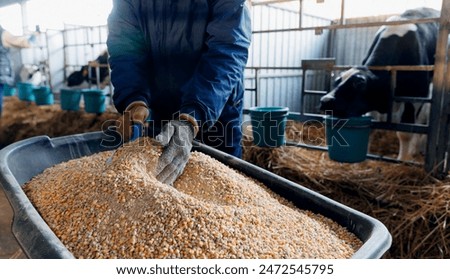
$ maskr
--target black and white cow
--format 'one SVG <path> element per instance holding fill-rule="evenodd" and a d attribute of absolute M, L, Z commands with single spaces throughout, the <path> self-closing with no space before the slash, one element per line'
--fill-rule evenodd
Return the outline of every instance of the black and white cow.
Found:
<path fill-rule="evenodd" d="M 91 61 L 89 65 L 82 66 L 80 70 L 72 72 L 67 79 L 67 86 L 71 87 L 84 88 L 89 86 L 89 82 L 97 84 L 97 74 L 96 67 L 100 68 L 99 69 L 99 79 L 98 83 L 102 89 L 109 83 L 109 70 L 107 66 L 108 64 L 108 53 L 106 50 L 100 54 L 94 61 Z M 90 76 L 89 73 L 89 67 L 90 69 Z M 91 80 L 88 79 L 91 78 Z"/>
<path fill-rule="evenodd" d="M 20 71 L 19 76 L 21 82 L 31 83 L 35 86 L 40 86 L 45 84 L 47 80 L 46 76 L 43 72 L 38 65 L 30 64 L 25 64 L 21 67 Z"/>
<path fill-rule="evenodd" d="M 388 112 L 390 105 L 390 95 L 391 79 L 389 71 L 368 70 L 369 66 L 408 65 L 434 65 L 438 30 L 438 23 L 434 22 L 429 23 L 392 25 L 384 26 L 379 29 L 365 59 L 360 67 L 355 67 L 343 73 L 335 82 L 335 88 L 330 92 L 321 98 L 321 110 L 329 112 L 338 117 L 346 117 L 359 116 L 370 112 L 376 120 L 381 120 L 382 115 Z M 395 96 L 424 97 L 429 97 L 432 78 L 432 71 L 398 71 L 395 92 Z M 417 103 L 393 103 L 393 122 L 427 124 L 430 105 Z M 400 143 L 398 159 L 404 161 L 410 161 L 422 151 L 425 140 L 424 135 L 401 132 L 397 133 Z M 405 11 L 402 15 L 389 18 L 388 21 L 395 21 L 424 18 L 436 18 L 440 16 L 440 11 L 428 8 L 419 8 Z"/>

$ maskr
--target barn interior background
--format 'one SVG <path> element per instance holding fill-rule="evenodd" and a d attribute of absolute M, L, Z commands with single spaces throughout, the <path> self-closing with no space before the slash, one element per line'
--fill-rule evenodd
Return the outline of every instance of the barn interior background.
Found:
<path fill-rule="evenodd" d="M 392 258 L 450 258 L 450 234 L 448 227 L 450 212 L 450 180 L 447 176 L 448 172 L 449 132 L 448 107 L 450 79 L 447 73 L 447 44 L 450 9 L 448 1 L 426 0 L 408 1 L 340 0 L 262 0 L 251 2 L 253 36 L 246 76 L 245 108 L 256 106 L 288 106 L 290 111 L 290 120 L 286 132 L 288 144 L 278 148 L 263 148 L 252 145 L 251 132 L 246 133 L 244 159 L 383 221 L 393 235 L 393 245 L 385 257 Z M 368 160 L 355 164 L 340 163 L 329 160 L 326 153 L 322 117 L 317 109 L 320 95 L 331 88 L 333 79 L 342 71 L 361 63 L 378 29 L 388 17 L 418 6 L 428 6 L 442 11 L 443 16 L 431 20 L 445 23 L 441 29 L 441 42 L 437 50 L 434 81 L 433 99 L 424 100 L 432 103 L 434 108 L 430 125 L 407 125 L 391 123 L 375 123 Z M 16 34 L 29 33 L 39 26 L 42 35 L 36 48 L 12 51 L 18 79 L 23 64 L 37 65 L 45 74 L 44 82 L 52 88 L 57 104 L 59 91 L 66 86 L 67 76 L 87 64 L 96 70 L 106 65 L 91 64 L 106 48 L 106 17 L 111 7 L 111 1 L 77 1 L 79 6 L 90 7 L 79 10 L 60 4 L 67 1 L 46 0 L 2 1 L 0 11 L 1 25 Z M 24 138 L 42 134 L 57 136 L 100 129 L 105 120 L 117 117 L 112 106 L 102 115 L 62 112 L 58 106 L 39 107 L 12 99 L 6 100 L 2 119 L 0 144 L 5 145 Z M 429 134 L 427 154 L 416 162 L 401 163 L 394 160 L 398 147 L 394 130 L 413 131 Z M 72 14 L 85 14 L 81 20 L 72 18 L 65 22 L 55 22 L 55 9 L 45 9 L 49 4 Z M 100 88 L 110 95 L 114 92 L 112 85 Z M 86 86 L 96 88 L 101 85 L 93 80 Z"/>

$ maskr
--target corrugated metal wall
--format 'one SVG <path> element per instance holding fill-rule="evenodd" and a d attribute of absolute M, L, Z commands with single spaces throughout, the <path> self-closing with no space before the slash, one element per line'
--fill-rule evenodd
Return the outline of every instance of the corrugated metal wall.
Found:
<path fill-rule="evenodd" d="M 64 86 L 65 77 L 64 74 L 64 48 L 60 46 L 64 46 L 63 39 L 63 34 L 58 30 L 47 30 L 47 34 L 49 49 L 49 66 L 51 78 L 52 89 L 57 91 Z"/>
<path fill-rule="evenodd" d="M 322 35 L 316 35 L 314 30 L 274 32 L 258 33 L 262 30 L 290 29 L 299 27 L 299 12 L 268 5 L 253 6 L 253 30 L 257 32 L 253 34 L 251 50 L 246 72 L 246 86 L 247 90 L 244 102 L 246 108 L 257 105 L 262 106 L 288 106 L 291 111 L 300 112 L 300 95 L 303 75 L 300 70 L 273 69 L 273 67 L 300 67 L 302 59 L 334 58 L 337 65 L 357 65 L 361 64 L 379 27 L 367 27 L 336 29 L 324 29 Z M 309 71 L 307 73 L 305 89 L 322 91 L 328 89 L 333 79 L 328 72 L 320 71 Z M 311 26 L 325 26 L 333 24 L 332 20 L 303 15 L 302 22 L 302 27 Z M 305 96 L 304 112 L 318 113 L 319 96 Z M 347 24 L 374 22 L 384 22 L 388 16 L 378 16 L 360 18 L 346 19 Z M 270 69 L 259 69 L 258 74 L 258 84 L 255 84 L 255 67 L 271 67 Z M 257 86 L 257 95 L 253 89 Z M 340 73 L 332 73 L 336 75 Z"/>
<path fill-rule="evenodd" d="M 336 58 L 336 65 L 360 65 L 365 57 L 379 27 L 359 27 L 361 28 L 356 28 L 334 29 L 330 31 L 330 45 L 329 47 L 331 56 Z M 346 20 L 346 24 L 356 24 L 372 22 L 384 22 L 389 16 L 377 16 L 375 17 L 354 18 Z"/>
<path fill-rule="evenodd" d="M 293 111 L 298 111 L 300 107 L 300 97 L 302 79 L 300 70 L 301 60 L 327 56 L 329 32 L 325 31 L 320 35 L 315 35 L 314 29 L 309 31 L 292 31 L 261 33 L 253 34 L 248 64 L 248 68 L 257 67 L 290 67 L 298 69 L 261 69 L 258 73 L 258 96 L 250 89 L 255 88 L 255 69 L 246 69 L 246 86 L 247 90 L 244 101 L 244 107 L 248 108 L 255 105 L 264 106 L 272 105 L 277 106 L 287 106 Z M 253 31 L 299 28 L 299 12 L 266 5 L 259 5 L 252 8 Z M 331 22 L 325 19 L 303 15 L 303 26 L 320 26 L 327 25 Z M 258 104 L 254 103 L 257 97 Z"/>

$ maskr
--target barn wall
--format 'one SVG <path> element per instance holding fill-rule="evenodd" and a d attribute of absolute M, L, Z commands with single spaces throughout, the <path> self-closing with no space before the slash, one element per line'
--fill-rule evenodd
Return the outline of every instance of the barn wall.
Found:
<path fill-rule="evenodd" d="M 63 46 L 64 44 L 63 37 L 63 33 L 58 30 L 48 30 L 47 34 L 49 49 L 49 60 L 50 80 L 53 90 L 58 92 L 64 85 L 65 78 L 64 77 L 64 50 Z"/>
<path fill-rule="evenodd" d="M 330 56 L 335 57 L 337 65 L 360 65 L 365 57 L 379 27 L 362 27 L 358 28 L 353 28 L 335 29 L 330 31 Z M 346 24 L 359 24 L 371 22 L 384 22 L 389 16 L 377 16 L 375 17 L 370 17 L 346 19 Z"/>
<path fill-rule="evenodd" d="M 77 71 L 78 68 L 97 58 L 106 49 L 107 31 L 107 26 L 86 27 L 80 26 L 66 25 L 64 32 L 64 40 L 65 52 L 66 66 L 70 72 L 74 67 Z"/>
<path fill-rule="evenodd" d="M 47 63 L 49 71 L 49 78 L 51 87 L 54 92 L 59 92 L 60 89 L 65 86 L 65 81 L 68 75 L 74 71 L 78 70 L 89 62 L 96 59 L 106 48 L 107 30 L 107 26 L 93 26 L 95 27 L 66 25 L 64 30 L 47 30 L 47 32 L 42 34 L 41 39 L 37 46 L 27 49 L 20 50 L 19 54 L 15 59 L 16 65 L 29 64 L 39 65 L 43 63 Z M 20 72 L 20 67 L 17 67 L 16 72 Z"/>
<path fill-rule="evenodd" d="M 273 105 L 290 107 L 291 111 L 300 111 L 300 96 L 302 80 L 301 63 L 302 59 L 312 59 L 334 57 L 337 65 L 353 65 L 360 64 L 365 55 L 376 32 L 378 27 L 358 28 L 323 30 L 322 35 L 316 35 L 314 30 L 259 33 L 253 34 L 247 67 L 290 67 L 299 69 L 261 69 L 258 73 L 259 77 L 257 97 L 259 104 L 255 103 L 256 98 L 253 89 L 256 85 L 255 70 L 246 70 L 244 107 Z M 71 73 L 95 58 L 106 48 L 107 26 L 90 27 L 67 25 L 64 31 L 54 30 L 47 31 L 47 37 L 41 48 L 25 49 L 21 50 L 19 55 L 13 55 L 17 65 L 26 64 L 37 64 L 41 61 L 49 61 L 52 88 L 57 91 L 63 86 L 65 78 Z M 252 27 L 253 31 L 264 30 L 299 28 L 299 12 L 276 7 L 260 5 L 252 7 Z M 329 78 L 323 73 L 309 72 L 306 81 L 306 88 L 313 90 L 322 90 L 329 85 Z M 329 25 L 333 21 L 314 16 L 303 15 L 302 26 L 322 26 Z M 318 100 L 317 96 L 307 96 L 305 101 L 305 112 L 317 112 Z M 347 19 L 348 24 L 375 21 L 384 21 L 387 16 L 378 17 Z"/>
<path fill-rule="evenodd" d="M 66 25 L 63 36 L 64 36 L 64 71 L 66 79 L 72 72 L 80 70 L 81 66 L 87 65 L 89 61 L 95 60 L 100 54 L 107 49 L 106 43 L 108 32 L 107 26 L 106 25 L 90 27 L 82 26 Z"/>
<path fill-rule="evenodd" d="M 358 27 L 360 28 L 325 29 L 321 35 L 316 35 L 314 30 L 302 31 L 257 33 L 253 35 L 248 67 L 300 67 L 302 59 L 334 58 L 337 65 L 357 65 L 361 64 L 379 27 Z M 300 101 L 299 97 L 303 77 L 300 70 L 290 70 L 272 69 L 259 71 L 259 80 L 257 94 L 253 90 L 255 86 L 255 70 L 246 70 L 246 85 L 247 91 L 243 107 L 260 106 L 289 106 L 290 110 L 296 112 L 300 111 Z M 299 28 L 298 12 L 285 10 L 269 6 L 253 6 L 253 30 L 265 30 Z M 329 74 L 323 71 L 307 71 L 305 90 L 325 90 L 331 86 L 332 78 Z M 326 26 L 331 24 L 335 21 L 312 16 L 303 15 L 302 27 L 311 26 Z M 305 99 L 304 112 L 318 113 L 319 96 L 306 95 Z M 346 19 L 346 24 L 352 24 L 372 22 L 384 22 L 389 16 L 380 16 Z M 258 98 L 258 105 L 254 100 Z"/>
<path fill-rule="evenodd" d="M 328 51 L 327 46 L 329 38 L 329 33 L 326 29 L 321 35 L 315 35 L 314 30 L 309 31 L 294 31 L 259 33 L 253 33 L 252 42 L 247 67 L 294 67 L 299 69 L 282 70 L 280 69 L 262 69 L 258 71 L 259 79 L 257 95 L 258 105 L 255 101 L 255 92 L 250 89 L 255 88 L 255 70 L 246 70 L 246 86 L 247 90 L 245 95 L 244 106 L 246 108 L 257 105 L 262 106 L 270 105 L 281 106 L 288 106 L 291 111 L 299 111 L 300 107 L 300 100 L 299 95 L 301 91 L 302 76 L 300 68 L 302 59 L 320 58 L 326 57 Z M 261 6 L 252 7 L 252 15 L 253 31 L 263 30 L 286 29 L 299 28 L 299 16 L 298 12 L 270 6 Z M 330 24 L 330 21 L 322 18 L 305 15 L 303 17 L 303 26 L 321 26 Z"/>

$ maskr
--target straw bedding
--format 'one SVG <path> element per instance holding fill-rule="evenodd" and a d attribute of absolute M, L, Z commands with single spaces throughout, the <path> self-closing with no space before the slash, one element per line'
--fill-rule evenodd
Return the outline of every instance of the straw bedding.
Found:
<path fill-rule="evenodd" d="M 102 114 L 85 113 L 82 109 L 79 111 L 65 111 L 61 109 L 59 104 L 39 106 L 31 102 L 20 101 L 16 96 L 2 98 L 4 101 L 2 115 L 0 119 L 0 146 L 4 146 L 23 139 L 41 135 L 46 135 L 50 137 L 55 137 L 101 130 L 113 124 L 113 120 L 119 117 L 117 111 L 110 109 Z"/>
<path fill-rule="evenodd" d="M 300 184 L 369 215 L 383 222 L 393 236 L 393 243 L 385 258 L 450 258 L 450 230 L 448 226 L 450 219 L 450 176 L 443 180 L 437 180 L 426 173 L 421 166 L 415 166 L 367 160 L 361 163 L 352 164 L 340 163 L 329 160 L 327 153 L 303 148 L 285 146 L 273 149 L 256 147 L 251 142 L 251 138 L 247 135 L 245 140 L 244 159 Z M 324 138 L 323 129 L 317 126 L 313 128 L 297 123 L 289 123 L 286 134 L 289 139 L 310 143 L 306 134 L 315 139 L 315 143 Z M 397 145 L 394 133 L 386 134 L 385 141 L 379 146 L 372 144 L 371 152 L 395 155 Z M 383 134 L 379 132 L 375 136 L 383 138 Z M 309 133 L 304 132 L 309 129 Z"/>

